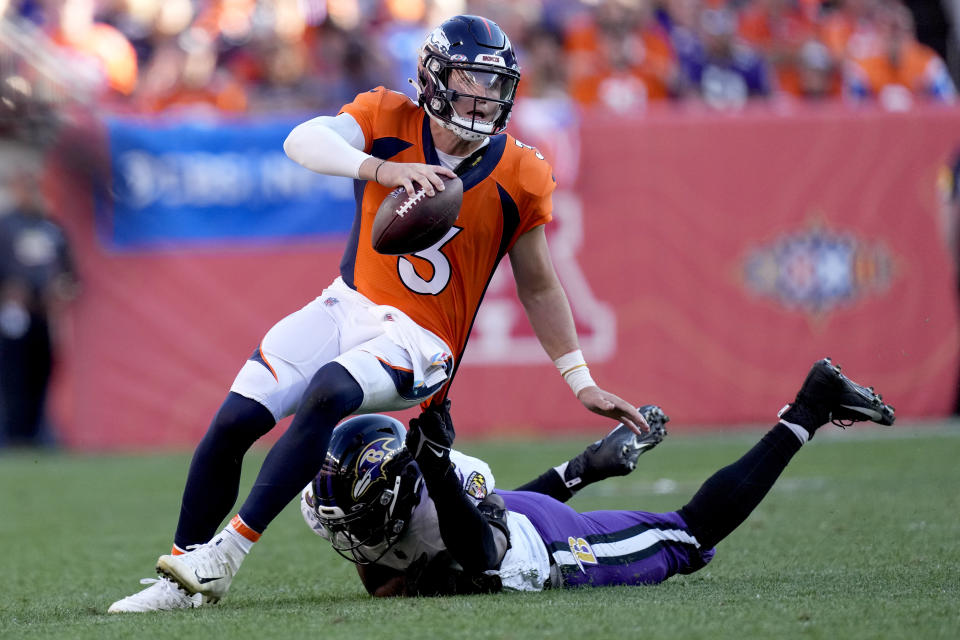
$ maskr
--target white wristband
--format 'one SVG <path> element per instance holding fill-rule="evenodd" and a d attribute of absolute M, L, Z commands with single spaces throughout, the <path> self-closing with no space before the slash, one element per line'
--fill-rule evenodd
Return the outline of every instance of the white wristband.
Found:
<path fill-rule="evenodd" d="M 582 354 L 582 351 L 578 349 L 563 355 L 556 359 L 554 363 L 561 375 L 576 395 L 585 388 L 596 385 L 590 374 L 589 369 Z"/>

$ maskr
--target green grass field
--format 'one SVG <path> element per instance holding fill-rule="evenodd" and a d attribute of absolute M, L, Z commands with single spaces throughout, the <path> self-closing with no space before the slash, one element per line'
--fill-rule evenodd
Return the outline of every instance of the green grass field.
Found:
<path fill-rule="evenodd" d="M 376 600 L 366 596 L 353 569 L 304 526 L 294 503 L 281 515 L 248 558 L 227 599 L 218 605 L 196 610 L 115 616 L 104 613 L 111 602 L 140 588 L 138 578 L 151 577 L 154 559 L 170 547 L 188 455 L 84 456 L 21 453 L 0 455 L 0 540 L 3 554 L 0 590 L 0 638 L 221 638 L 517 638 L 738 638 L 960 638 L 960 423 L 893 430 L 865 426 L 822 434 L 801 451 L 763 504 L 742 527 L 720 545 L 716 559 L 702 571 L 652 587 L 590 589 L 434 599 Z M 761 433 L 754 431 L 723 435 L 673 435 L 658 449 L 643 457 L 636 473 L 588 488 L 573 503 L 578 509 L 633 508 L 657 511 L 679 508 L 707 476 L 748 449 Z M 500 486 L 513 487 L 580 450 L 586 440 L 542 442 L 463 442 L 460 449 L 490 461 Z M 247 459 L 243 487 L 249 487 L 264 452 L 255 450 Z"/>

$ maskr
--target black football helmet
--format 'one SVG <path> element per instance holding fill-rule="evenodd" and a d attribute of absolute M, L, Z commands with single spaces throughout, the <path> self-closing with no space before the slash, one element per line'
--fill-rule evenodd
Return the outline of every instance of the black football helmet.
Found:
<path fill-rule="evenodd" d="M 314 509 L 320 522 L 329 532 L 332 545 L 346 559 L 359 564 L 369 564 L 377 561 L 399 540 L 408 525 L 414 509 L 419 502 L 423 479 L 412 457 L 403 446 L 406 432 L 402 422 L 385 415 L 371 414 L 353 418 L 342 423 L 334 429 L 321 471 L 313 480 Z"/>
<path fill-rule="evenodd" d="M 417 88 L 419 102 L 433 119 L 465 140 L 475 141 L 501 132 L 507 127 L 520 76 L 520 71 L 511 43 L 506 35 L 496 23 L 478 16 L 460 15 L 446 20 L 428 36 L 419 51 Z M 478 117 L 478 102 L 493 103 L 499 107 L 490 117 Z M 459 98 L 467 98 L 459 103 L 467 115 L 461 115 L 454 108 L 454 102 Z"/>

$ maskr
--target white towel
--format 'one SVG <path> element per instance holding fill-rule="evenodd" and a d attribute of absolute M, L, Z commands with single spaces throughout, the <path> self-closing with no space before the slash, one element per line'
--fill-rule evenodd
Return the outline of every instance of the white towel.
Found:
<path fill-rule="evenodd" d="M 436 336 L 418 325 L 405 314 L 394 307 L 382 305 L 371 308 L 371 312 L 378 316 L 388 337 L 407 351 L 411 359 L 413 371 L 413 388 L 431 387 L 442 382 L 448 377 L 446 363 L 452 358 L 445 343 Z"/>

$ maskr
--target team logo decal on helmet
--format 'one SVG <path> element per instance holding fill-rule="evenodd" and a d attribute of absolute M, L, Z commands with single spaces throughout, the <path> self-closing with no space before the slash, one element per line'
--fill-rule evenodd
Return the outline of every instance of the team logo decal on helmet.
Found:
<path fill-rule="evenodd" d="M 434 46 L 439 51 L 446 53 L 449 51 L 450 43 L 442 27 L 442 26 L 434 29 L 428 37 L 428 42 Z"/>
<path fill-rule="evenodd" d="M 478 16 L 462 15 L 451 18 L 432 31 L 419 50 L 417 88 L 419 102 L 434 121 L 466 140 L 476 141 L 503 131 L 508 123 L 520 76 L 520 69 L 509 39 L 496 23 Z"/>
<path fill-rule="evenodd" d="M 357 459 L 355 474 L 357 479 L 353 486 L 352 497 L 358 500 L 376 481 L 384 479 L 383 467 L 382 463 L 391 457 L 399 448 L 396 438 L 384 437 L 370 443 L 362 450 Z"/>

